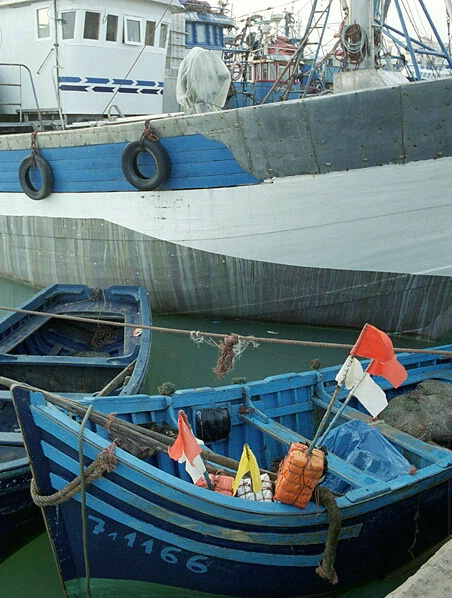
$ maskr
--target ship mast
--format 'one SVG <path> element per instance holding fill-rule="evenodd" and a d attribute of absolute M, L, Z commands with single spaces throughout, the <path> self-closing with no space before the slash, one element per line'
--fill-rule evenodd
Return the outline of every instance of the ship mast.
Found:
<path fill-rule="evenodd" d="M 350 55 L 355 68 L 366 69 L 370 69 L 375 68 L 375 58 L 378 53 L 380 48 L 381 33 L 392 0 L 341 0 L 342 10 L 344 14 L 345 44 L 345 49 L 348 45 Z"/>
<path fill-rule="evenodd" d="M 349 0 L 347 21 L 345 26 L 357 32 L 352 37 L 352 41 L 349 42 L 350 47 L 357 57 L 361 54 L 359 63 L 357 63 L 357 68 L 374 68 L 374 36 L 373 32 L 375 8 L 375 0 Z"/>
<path fill-rule="evenodd" d="M 406 79 L 402 73 L 384 69 L 376 68 L 376 57 L 380 49 L 382 29 L 389 7 L 391 0 L 341 0 L 345 18 L 345 22 L 341 32 L 341 41 L 348 70 L 334 74 L 334 88 L 336 92 L 341 92 L 393 85 L 398 85 L 406 83 Z"/>

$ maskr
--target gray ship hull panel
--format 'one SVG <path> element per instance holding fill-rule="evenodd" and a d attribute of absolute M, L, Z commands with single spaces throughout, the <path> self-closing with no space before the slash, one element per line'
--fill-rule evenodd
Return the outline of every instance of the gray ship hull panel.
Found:
<path fill-rule="evenodd" d="M 11 217 L 0 219 L 3 274 L 41 286 L 54 282 L 72 282 L 104 287 L 114 284 L 140 284 L 146 286 L 151 294 L 154 312 L 230 318 L 238 318 L 350 327 L 360 327 L 366 322 L 402 333 L 419 333 L 436 339 L 448 331 L 452 309 L 452 281 L 450 277 L 310 268 L 247 260 L 193 249 L 152 238 L 104 221 L 94 219 L 82 221 L 71 219 Z"/>

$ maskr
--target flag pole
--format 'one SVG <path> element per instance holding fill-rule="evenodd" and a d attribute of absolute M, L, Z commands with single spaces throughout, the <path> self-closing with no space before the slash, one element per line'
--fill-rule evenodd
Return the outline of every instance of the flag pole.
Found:
<path fill-rule="evenodd" d="M 351 363 L 356 355 L 367 357 L 371 359 L 366 371 L 362 371 L 361 365 L 359 365 L 362 375 L 358 381 L 359 372 L 353 372 L 353 380 L 352 387 L 347 397 L 333 418 L 326 430 L 322 435 L 322 439 L 329 433 L 333 426 L 348 404 L 352 396 L 356 397 L 373 416 L 377 416 L 384 407 L 388 402 L 384 392 L 375 382 L 371 381 L 369 374 L 384 376 L 394 387 L 398 387 L 407 378 L 407 372 L 397 360 L 395 356 L 392 342 L 388 335 L 370 324 L 366 323 L 350 353 L 349 359 L 341 369 L 337 377 L 338 387 L 343 384 L 351 367 Z M 331 413 L 337 392 L 335 392 L 322 420 L 316 435 L 310 448 L 320 435 L 320 431 L 324 429 L 324 422 Z M 372 397 L 369 393 L 371 388 L 368 383 L 368 379 L 374 387 Z M 361 384 L 363 385 L 361 390 L 357 392 Z M 346 387 L 350 386 L 347 380 Z M 366 379 L 366 384 L 363 383 Z"/>
<path fill-rule="evenodd" d="M 344 383 L 347 374 L 353 362 L 353 356 L 350 354 L 346 361 L 344 365 L 344 369 L 343 374 L 340 380 L 337 380 L 337 385 L 331 399 L 327 409 L 308 448 L 307 454 L 311 454 L 320 435 L 332 411 L 335 402 L 339 392 Z"/>
<path fill-rule="evenodd" d="M 344 371 L 341 379 L 337 381 L 338 383 L 330 401 L 329 405 L 318 427 L 313 439 L 309 445 L 307 453 L 311 454 L 320 435 L 331 413 L 338 394 L 345 381 L 348 372 L 352 364 L 360 343 L 368 325 L 367 322 L 363 327 L 359 335 L 357 340 L 352 348 L 348 357 L 343 367 Z M 348 402 L 351 397 L 347 397 Z M 327 431 L 331 428 L 330 424 Z M 333 421 L 335 421 L 336 417 Z"/>
<path fill-rule="evenodd" d="M 354 393 L 364 379 L 366 372 L 364 372 L 363 375 L 356 385 L 353 386 L 345 400 L 333 418 L 325 432 L 322 435 L 322 439 L 329 433 L 332 428 L 334 424 L 343 412 L 346 406 L 347 406 L 354 394 Z"/>
<path fill-rule="evenodd" d="M 213 491 L 214 490 L 214 486 L 213 485 L 209 474 L 206 469 L 206 471 L 203 474 L 203 476 L 206 482 L 208 489 Z M 204 459 L 203 461 L 204 465 L 205 465 Z"/>

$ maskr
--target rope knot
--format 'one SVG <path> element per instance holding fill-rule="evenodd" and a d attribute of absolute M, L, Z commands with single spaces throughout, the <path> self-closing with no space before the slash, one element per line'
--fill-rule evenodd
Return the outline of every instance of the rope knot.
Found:
<path fill-rule="evenodd" d="M 144 128 L 140 141 L 141 146 L 143 146 L 144 139 L 148 139 L 150 141 L 156 142 L 160 141 L 158 135 L 154 132 L 150 126 L 150 120 L 146 120 L 144 127 Z"/>
<path fill-rule="evenodd" d="M 218 359 L 216 367 L 213 369 L 219 380 L 223 379 L 228 372 L 233 368 L 234 360 L 236 355 L 233 348 L 239 343 L 239 335 L 232 333 L 224 338 L 223 342 L 219 342 L 220 355 Z"/>
<path fill-rule="evenodd" d="M 102 463 L 107 473 L 111 473 L 115 468 L 117 464 L 117 458 L 114 452 L 116 447 L 116 443 L 112 442 L 109 446 L 105 448 L 99 453 L 98 458 Z"/>
<path fill-rule="evenodd" d="M 108 413 L 107 419 L 106 428 L 109 432 L 111 431 L 110 428 L 113 423 L 114 423 L 115 419 L 116 412 L 114 412 L 109 414 Z"/>

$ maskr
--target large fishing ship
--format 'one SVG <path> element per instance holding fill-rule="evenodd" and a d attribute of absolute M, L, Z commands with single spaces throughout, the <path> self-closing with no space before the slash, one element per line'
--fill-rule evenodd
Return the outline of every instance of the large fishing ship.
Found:
<path fill-rule="evenodd" d="M 230 91 L 230 74 L 219 55 L 196 46 L 186 69 L 180 68 L 176 92 L 184 112 L 162 114 L 172 13 L 183 6 L 174 0 L 110 2 L 108 10 L 93 2 L 89 10 L 76 1 L 22 2 L 11 0 L 0 2 L 3 34 L 1 84 L 13 68 L 6 37 L 22 25 L 20 41 L 30 54 L 13 60 L 24 65 L 38 55 L 39 67 L 30 68 L 31 79 L 21 81 L 23 93 L 12 110 L 14 87 L 1 86 L 4 135 L 0 136 L 0 185 L 1 275 L 43 286 L 51 282 L 73 282 L 102 287 L 117 284 L 145 285 L 151 293 L 154 311 L 358 327 L 368 320 L 385 330 L 439 337 L 452 328 L 452 266 L 450 260 L 452 220 L 450 176 L 452 165 L 452 81 L 448 76 L 426 81 L 386 66 L 382 32 L 396 36 L 397 27 L 388 25 L 388 0 L 341 2 L 344 19 L 339 32 L 343 60 L 331 93 L 223 110 Z M 46 118 L 52 106 L 44 104 L 32 123 L 30 104 L 42 86 L 28 82 L 43 79 L 46 68 L 50 73 L 41 89 L 53 89 L 60 125 Z M 438 55 L 449 70 L 452 64 L 445 45 L 430 19 Z M 426 44 L 417 47 L 408 34 L 406 58 L 413 61 Z M 28 112 L 31 117 L 13 128 L 13 116 Z M 225 15 L 205 21 L 205 36 Z"/>

